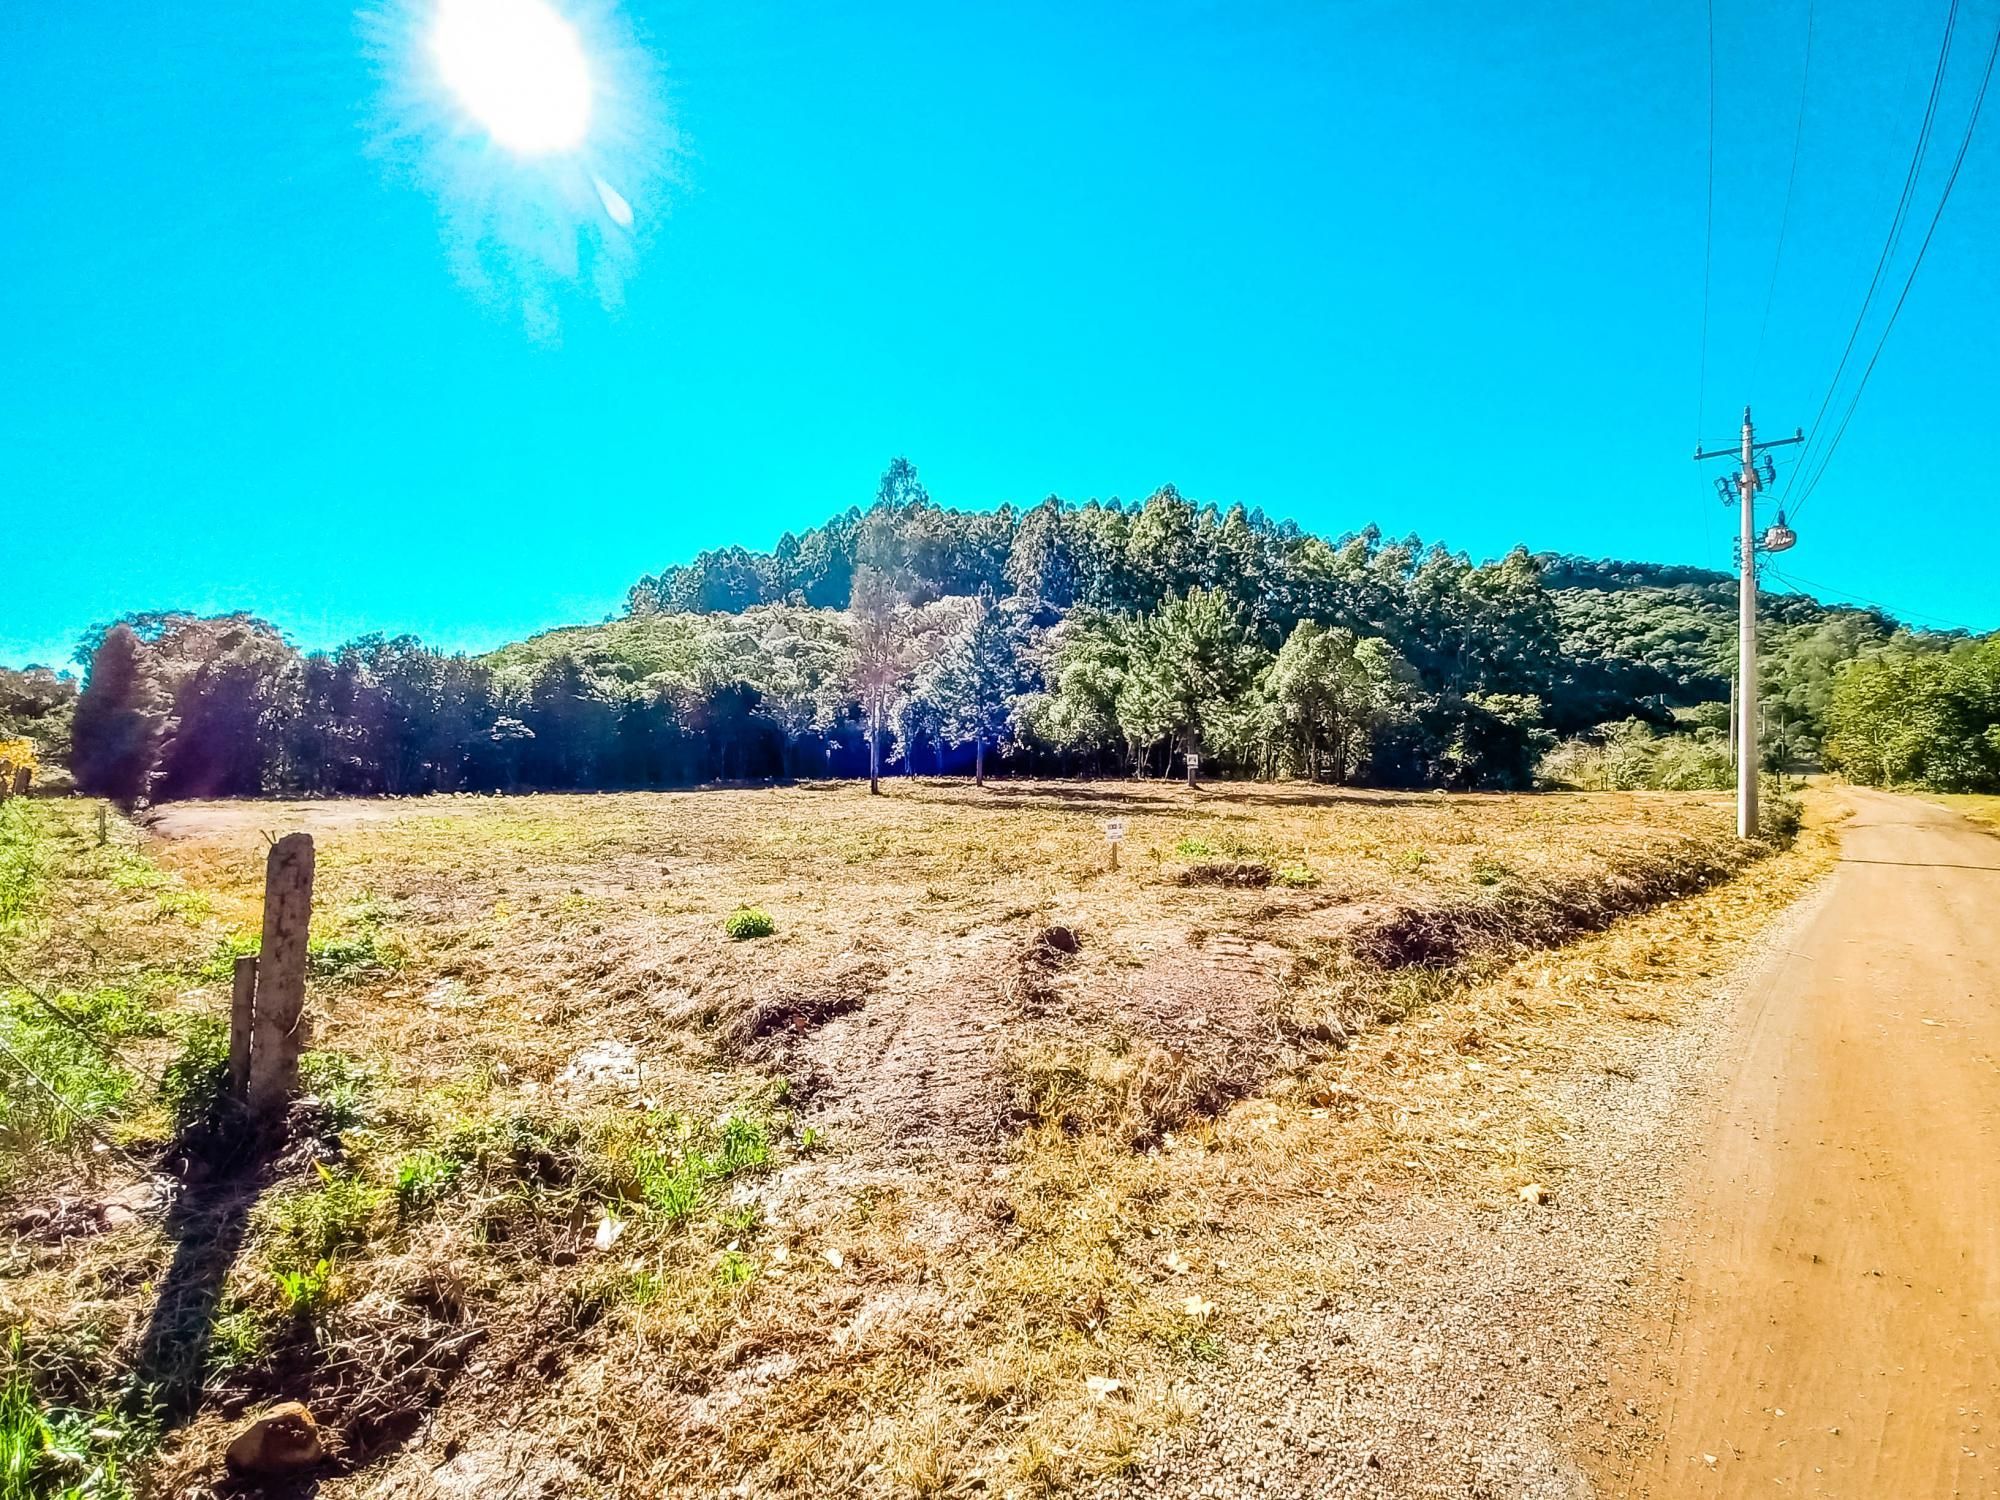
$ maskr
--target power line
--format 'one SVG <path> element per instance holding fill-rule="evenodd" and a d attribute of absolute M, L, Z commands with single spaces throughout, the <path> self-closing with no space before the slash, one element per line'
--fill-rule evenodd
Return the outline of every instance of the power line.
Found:
<path fill-rule="evenodd" d="M 1809 0 L 1804 57 L 1793 149 L 1771 273 L 1756 351 L 1753 358 L 1751 386 L 1755 388 L 1766 340 L 1775 291 L 1783 256 L 1801 149 L 1806 104 L 1810 82 L 1817 0 Z"/>
<path fill-rule="evenodd" d="M 1715 59 L 1714 0 L 1707 0 L 1708 103 L 1707 124 L 1707 173 L 1703 276 L 1703 301 L 1698 394 L 1697 449 L 1701 446 L 1701 434 L 1705 426 L 1705 410 L 1712 272 L 1715 169 L 1716 68 Z"/>
<path fill-rule="evenodd" d="M 1986 98 L 1996 61 L 2000 56 L 2000 22 L 1996 22 L 1995 36 L 1961 141 L 1935 210 L 1897 301 L 1832 439 L 1793 509 L 1794 516 L 1807 503 L 1831 462 L 1909 294 L 1934 236 L 1965 160 Z"/>
<path fill-rule="evenodd" d="M 1929 96 L 1901 193 L 1871 279 L 1826 394 L 1808 432 L 1806 451 L 1812 453 L 1827 410 L 1831 405 L 1908 214 L 1927 149 L 1946 72 L 1960 0 L 1951 0 Z"/>
<path fill-rule="evenodd" d="M 1847 603 L 1861 605 L 1896 620 L 1918 620 L 1970 635 L 1979 633 L 1973 628 L 1962 623 L 1906 609 L 1894 609 L 1879 601 L 1831 587 L 1777 568 L 1767 563 L 1766 571 L 1798 591 L 1812 590 L 1806 597 L 1830 596 Z"/>

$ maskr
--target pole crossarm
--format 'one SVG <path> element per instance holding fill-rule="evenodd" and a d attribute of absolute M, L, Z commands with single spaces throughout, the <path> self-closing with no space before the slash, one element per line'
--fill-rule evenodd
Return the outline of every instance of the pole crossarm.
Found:
<path fill-rule="evenodd" d="M 1804 442 L 1803 430 L 1799 429 L 1790 437 L 1751 443 L 1749 451 L 1755 453 L 1767 449 Z M 1727 449 L 1705 450 L 1698 448 L 1693 457 L 1696 461 L 1723 457 L 1741 460 L 1743 450 L 1739 445 Z"/>

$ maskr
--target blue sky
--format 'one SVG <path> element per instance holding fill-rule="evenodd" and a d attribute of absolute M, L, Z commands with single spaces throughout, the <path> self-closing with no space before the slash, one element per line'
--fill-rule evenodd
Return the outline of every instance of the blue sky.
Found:
<path fill-rule="evenodd" d="M 472 649 L 617 609 L 634 578 L 714 544 L 765 544 L 870 496 L 887 459 L 907 453 L 942 504 L 1144 495 L 1162 483 L 1339 533 L 1373 521 L 1488 556 L 1512 546 L 1727 565 L 1728 518 L 1692 461 L 1700 383 L 1707 56 L 1703 0 L 1642 4 L 872 5 L 589 4 L 577 15 L 609 100 L 594 153 L 637 216 L 630 252 L 560 268 L 569 226 L 522 228 L 525 173 L 407 106 L 394 36 L 422 25 L 429 0 L 380 7 L 11 5 L 0 20 L 0 129 L 12 146 L 0 244 L 0 517 L 14 541 L 0 621 L 0 662 L 61 658 L 89 622 L 139 608 L 254 609 L 312 647 L 378 628 Z M 1800 165 L 1762 358 L 1758 341 L 1790 164 L 1807 4 L 1715 0 L 1720 108 L 1705 437 L 1728 442 L 1746 396 L 1769 433 L 1812 424 L 1882 243 L 1921 115 L 1946 5 L 1820 0 Z M 1787 573 L 1939 623 L 2000 627 L 2000 380 L 2000 100 L 1994 100 L 1890 345 L 1800 527 Z M 2000 14 L 2000 0 L 1966 0 L 1933 150 L 1891 290 L 1930 216 Z"/>

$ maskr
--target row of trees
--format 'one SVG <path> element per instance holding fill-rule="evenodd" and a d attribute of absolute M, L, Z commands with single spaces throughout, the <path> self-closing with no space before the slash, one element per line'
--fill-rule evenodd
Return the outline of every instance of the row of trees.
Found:
<path fill-rule="evenodd" d="M 1299 622 L 1276 652 L 1264 648 L 1224 592 L 1194 589 L 1137 618 L 1081 610 L 1046 627 L 1018 600 L 946 597 L 914 605 L 880 576 L 863 575 L 847 612 L 783 606 L 561 633 L 481 659 L 441 654 L 410 638 L 368 637 L 333 652 L 302 654 L 254 617 L 143 616 L 117 623 L 98 637 L 75 714 L 72 764 L 81 789 L 127 801 L 285 793 L 330 794 L 653 786 L 774 777 L 965 769 L 981 780 L 997 750 L 1035 771 L 1169 772 L 1203 757 L 1222 774 L 1290 774 L 1458 785 L 1525 785 L 1546 735 L 1536 697 L 1437 693 L 1384 641 L 1313 621 Z"/>
<path fill-rule="evenodd" d="M 877 502 L 760 554 L 729 548 L 640 583 L 625 617 L 536 637 L 479 659 L 438 653 L 412 638 L 368 637 L 335 651 L 303 654 L 251 616 L 136 615 L 92 636 L 71 761 L 83 787 L 123 798 L 680 785 L 719 780 L 963 769 L 982 779 L 997 752 L 1020 770 L 1171 774 L 1199 757 L 1222 774 L 1292 774 L 1395 785 L 1522 786 L 1559 736 L 1634 765 L 1644 736 L 1676 779 L 1714 758 L 1713 746 L 1682 747 L 1726 694 L 1733 644 L 1734 580 L 1703 570 L 1511 555 L 1490 564 L 1369 530 L 1331 542 L 1247 511 L 1195 507 L 1167 488 L 1140 505 L 1046 503 L 1027 512 L 962 513 L 935 506 L 900 459 L 885 475 Z M 1792 761 L 1816 756 L 1843 697 L 1876 680 L 1851 664 L 1894 660 L 1909 681 L 1951 681 L 1950 702 L 1973 701 L 1950 638 L 1908 635 L 1883 615 L 1777 595 L 1764 601 L 1763 692 Z M 1963 709 L 1969 741 L 1926 727 L 1898 760 L 1886 729 L 1848 713 L 1838 752 L 1853 773 L 1978 779 L 1982 707 Z M 47 762 L 71 684 L 49 673 L 0 677 L 0 715 L 39 713 Z M 1931 699 L 1892 685 L 1872 698 L 1883 711 Z"/>
<path fill-rule="evenodd" d="M 1900 643 L 1844 665 L 1833 678 L 1827 715 L 1827 761 L 1854 780 L 1876 785 L 1913 784 L 1947 792 L 2000 792 L 2000 634 L 1941 650 L 1922 650 Z"/>

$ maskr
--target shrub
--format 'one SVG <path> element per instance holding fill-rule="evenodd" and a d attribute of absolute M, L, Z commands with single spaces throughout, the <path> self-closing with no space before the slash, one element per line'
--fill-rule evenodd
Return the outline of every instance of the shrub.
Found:
<path fill-rule="evenodd" d="M 177 1132 L 184 1132 L 217 1114 L 228 1089 L 228 1025 L 217 1017 L 202 1016 L 191 1019 L 184 1034 L 181 1051 L 164 1069 L 159 1088 L 161 1100 L 168 1106 Z"/>
<path fill-rule="evenodd" d="M 740 941 L 771 936 L 775 933 L 775 922 L 768 912 L 758 907 L 745 906 L 737 909 L 724 922 L 725 931 L 731 940 Z"/>
<path fill-rule="evenodd" d="M 1802 825 L 1803 811 L 1801 803 L 1795 798 L 1772 790 L 1767 779 L 1759 805 L 1760 833 L 1766 838 L 1781 845 L 1789 845 L 1796 837 Z"/>

